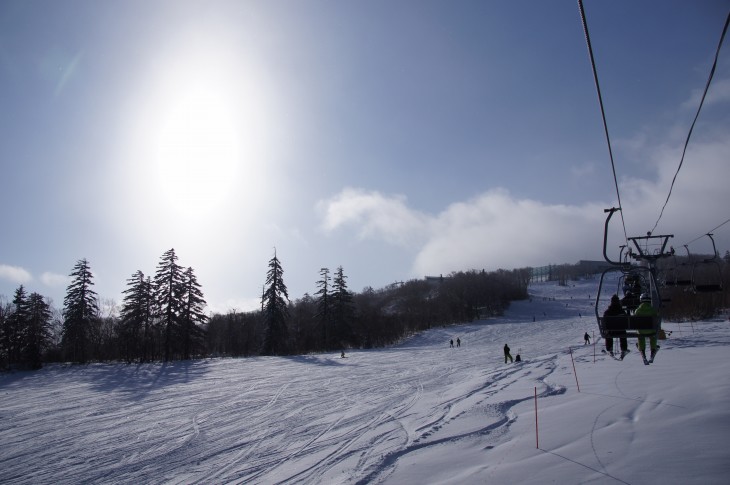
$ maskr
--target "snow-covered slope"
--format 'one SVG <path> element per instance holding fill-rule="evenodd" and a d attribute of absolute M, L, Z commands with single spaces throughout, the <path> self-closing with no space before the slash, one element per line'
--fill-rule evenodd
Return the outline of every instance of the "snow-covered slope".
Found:
<path fill-rule="evenodd" d="M 728 370 L 730 322 L 717 320 L 686 325 L 664 324 L 672 333 L 652 365 L 644 366 L 636 349 L 622 362 L 600 353 L 602 344 L 583 346 L 583 333 L 598 333 L 589 296 L 596 291 L 596 281 L 585 281 L 565 288 L 547 282 L 530 286 L 531 300 L 514 303 L 503 318 L 435 329 L 388 349 L 349 352 L 344 360 L 337 354 L 282 358 L 216 359 L 167 364 L 52 366 L 40 371 L 0 375 L 0 483 L 391 483 L 395 484 L 454 483 L 583 483 L 688 484 L 727 483 L 730 475 L 730 374 Z M 525 360 L 519 364 L 504 364 L 502 346 L 506 343 Z M 461 348 L 449 348 L 449 339 L 461 338 Z"/>

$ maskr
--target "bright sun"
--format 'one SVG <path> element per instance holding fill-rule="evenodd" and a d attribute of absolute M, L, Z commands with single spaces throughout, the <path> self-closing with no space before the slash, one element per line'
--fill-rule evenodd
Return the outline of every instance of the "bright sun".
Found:
<path fill-rule="evenodd" d="M 196 79 L 178 86 L 170 96 L 171 101 L 160 124 L 157 138 L 156 157 L 157 174 L 166 200 L 177 209 L 186 213 L 201 214 L 215 210 L 223 201 L 234 185 L 241 157 L 239 125 L 236 121 L 233 103 L 214 81 L 202 79 Z"/>
<path fill-rule="evenodd" d="M 251 208 L 267 190 L 272 162 L 272 134 L 276 133 L 276 112 L 268 79 L 253 55 L 247 55 L 240 42 L 223 27 L 216 29 L 211 28 L 191 32 L 183 29 L 177 34 L 167 36 L 167 41 L 150 55 L 150 60 L 139 75 L 138 88 L 129 102 L 129 132 L 121 149 L 129 183 L 120 186 L 137 188 L 133 203 L 156 221 L 165 216 L 170 223 L 195 216 L 197 221 L 229 219 L 252 213 Z"/>

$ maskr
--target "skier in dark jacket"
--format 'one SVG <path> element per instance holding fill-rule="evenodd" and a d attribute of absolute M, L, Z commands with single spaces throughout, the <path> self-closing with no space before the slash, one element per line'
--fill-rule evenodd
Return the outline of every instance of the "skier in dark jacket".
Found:
<path fill-rule="evenodd" d="M 508 345 L 506 343 L 504 347 L 505 365 L 509 359 L 510 362 L 513 362 L 513 358 L 510 353 L 510 349 Z"/>
<path fill-rule="evenodd" d="M 604 312 L 603 317 L 626 315 L 618 295 L 614 294 L 611 298 L 611 301 L 608 308 Z M 621 352 L 620 359 L 622 360 L 628 352 L 627 339 L 624 337 L 619 339 L 620 341 L 620 348 Z M 606 338 L 605 343 L 606 350 L 608 353 L 613 355 L 613 338 Z"/>
<path fill-rule="evenodd" d="M 588 333 L 586 332 L 584 335 L 584 345 L 589 345 L 590 343 L 590 337 Z"/>

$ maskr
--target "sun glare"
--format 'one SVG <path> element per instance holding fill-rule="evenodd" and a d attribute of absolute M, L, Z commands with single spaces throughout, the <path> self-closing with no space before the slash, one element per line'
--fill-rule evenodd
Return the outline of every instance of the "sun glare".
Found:
<path fill-rule="evenodd" d="M 162 35 L 165 44 L 157 44 L 137 76 L 136 87 L 125 106 L 124 135 L 119 138 L 119 170 L 126 183 L 116 183 L 121 197 L 127 197 L 129 188 L 134 188 L 134 197 L 118 209 L 144 230 L 159 229 L 161 219 L 171 227 L 178 227 L 180 222 L 192 218 L 198 223 L 212 225 L 235 219 L 244 224 L 256 217 L 255 207 L 270 187 L 278 147 L 273 141 L 280 130 L 279 116 L 267 73 L 261 69 L 256 54 L 221 22 L 190 30 L 184 28 Z"/>
<path fill-rule="evenodd" d="M 136 118 L 145 127 L 142 146 L 147 160 L 147 176 L 154 179 L 154 202 L 181 216 L 228 216 L 243 201 L 249 200 L 262 190 L 266 173 L 265 144 L 269 108 L 266 104 L 265 84 L 261 82 L 251 58 L 236 50 L 237 42 L 220 34 L 207 31 L 207 35 L 187 35 L 170 44 L 171 48 L 160 50 L 146 91 L 144 107 Z"/>
<path fill-rule="evenodd" d="M 183 82 L 170 97 L 172 102 L 162 120 L 157 138 L 156 157 L 157 175 L 167 202 L 183 212 L 202 214 L 218 208 L 232 189 L 237 176 L 237 168 L 241 158 L 239 125 L 236 121 L 231 99 L 226 99 L 226 94 L 220 91 L 221 86 L 204 79 L 197 79 L 193 82 Z"/>

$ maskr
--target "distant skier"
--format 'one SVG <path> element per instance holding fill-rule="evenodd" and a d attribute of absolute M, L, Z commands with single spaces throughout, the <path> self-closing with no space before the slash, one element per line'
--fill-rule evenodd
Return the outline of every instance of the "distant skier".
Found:
<path fill-rule="evenodd" d="M 457 347 L 460 347 L 460 338 L 457 338 Z"/>
<path fill-rule="evenodd" d="M 518 354 L 520 353 L 516 354 L 515 359 L 515 363 L 523 361 L 522 360 L 520 354 Z"/>
<path fill-rule="evenodd" d="M 453 339 L 451 339 L 450 342 L 450 348 L 453 348 L 454 346 Z"/>
<path fill-rule="evenodd" d="M 513 362 L 513 358 L 510 353 L 510 349 L 508 345 L 506 344 L 505 343 L 504 349 L 505 365 L 509 359 L 510 362 Z"/>
<path fill-rule="evenodd" d="M 586 332 L 584 335 L 584 345 L 589 345 L 590 343 L 590 337 L 588 333 Z"/>

